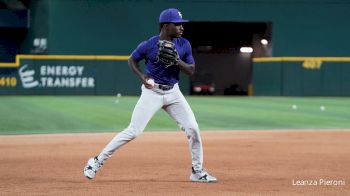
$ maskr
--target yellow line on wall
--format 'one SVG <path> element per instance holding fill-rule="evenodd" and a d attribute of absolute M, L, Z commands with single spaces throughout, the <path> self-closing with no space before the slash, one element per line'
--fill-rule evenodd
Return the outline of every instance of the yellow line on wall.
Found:
<path fill-rule="evenodd" d="M 13 63 L 0 63 L 0 67 L 19 67 L 21 59 L 29 59 L 50 60 L 126 60 L 130 57 L 128 56 L 124 56 L 118 55 L 120 56 L 112 55 L 16 55 L 16 61 Z M 309 61 L 307 60 L 316 61 L 314 60 L 319 61 L 325 62 L 323 61 L 334 62 L 350 62 L 350 57 L 259 57 L 257 58 L 253 58 L 253 62 L 280 62 L 284 61 L 288 62 Z"/>
<path fill-rule="evenodd" d="M 13 63 L 0 63 L 0 67 L 8 67 L 10 68 L 15 67 L 19 67 L 20 65 L 20 61 L 23 59 L 30 59 L 49 60 L 128 60 L 129 56 L 123 56 L 103 55 L 16 55 L 16 61 Z"/>
<path fill-rule="evenodd" d="M 332 62 L 350 62 L 350 57 L 256 57 L 258 58 L 253 58 L 253 62 L 283 62 L 281 61 L 290 62 L 307 61 L 311 60 L 312 61 L 320 61 L 325 62 L 323 61 Z"/>

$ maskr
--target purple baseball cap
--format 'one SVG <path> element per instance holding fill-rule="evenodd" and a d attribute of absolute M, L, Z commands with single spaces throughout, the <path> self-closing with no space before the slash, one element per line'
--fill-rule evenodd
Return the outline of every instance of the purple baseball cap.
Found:
<path fill-rule="evenodd" d="M 188 22 L 188 20 L 186 20 L 182 19 L 182 15 L 180 11 L 174 8 L 170 8 L 161 12 L 159 19 L 159 23 L 179 23 Z"/>

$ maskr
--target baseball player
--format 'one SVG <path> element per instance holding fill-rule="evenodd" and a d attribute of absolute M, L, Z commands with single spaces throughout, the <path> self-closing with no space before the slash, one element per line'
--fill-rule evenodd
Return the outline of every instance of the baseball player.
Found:
<path fill-rule="evenodd" d="M 182 23 L 187 22 L 187 20 L 182 19 L 181 11 L 172 8 L 164 10 L 160 15 L 159 20 L 161 30 L 159 35 L 154 36 L 147 40 L 139 44 L 137 48 L 133 51 L 128 61 L 130 67 L 143 83 L 142 88 L 142 93 L 134 109 L 129 126 L 124 130 L 115 136 L 106 146 L 99 155 L 89 159 L 84 169 L 84 174 L 88 179 L 93 179 L 97 172 L 108 158 L 121 147 L 141 134 L 150 120 L 158 110 L 163 109 L 174 119 L 187 136 L 192 159 L 192 172 L 190 176 L 190 180 L 196 182 L 217 182 L 216 178 L 208 173 L 203 167 L 203 151 L 200 131 L 194 115 L 189 105 L 180 90 L 178 84 L 179 76 L 179 72 L 182 71 L 188 75 L 193 75 L 195 68 L 195 63 L 192 54 L 192 49 L 189 41 L 181 37 L 184 30 Z M 146 69 L 146 74 L 140 70 L 139 62 L 145 59 Z"/>

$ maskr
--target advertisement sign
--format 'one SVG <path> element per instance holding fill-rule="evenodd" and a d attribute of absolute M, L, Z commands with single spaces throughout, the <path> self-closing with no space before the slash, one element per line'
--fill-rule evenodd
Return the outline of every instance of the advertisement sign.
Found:
<path fill-rule="evenodd" d="M 18 69 L 18 74 L 21 84 L 23 88 L 95 88 L 95 78 L 87 73 L 84 65 L 39 65 L 36 69 L 28 64 L 25 64 Z"/>
<path fill-rule="evenodd" d="M 17 55 L 15 63 L 0 63 L 0 95 L 109 95 L 113 94 L 117 91 L 128 93 L 135 93 L 129 89 L 134 89 L 135 82 L 131 81 L 129 74 L 131 74 L 126 62 L 128 56 L 107 56 L 61 55 Z"/>

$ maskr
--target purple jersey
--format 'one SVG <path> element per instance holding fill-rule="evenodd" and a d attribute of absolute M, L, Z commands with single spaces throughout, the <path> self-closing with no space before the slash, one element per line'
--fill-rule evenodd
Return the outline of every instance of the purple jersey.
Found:
<path fill-rule="evenodd" d="M 146 70 L 146 74 L 155 80 L 155 83 L 169 85 L 173 85 L 178 82 L 179 78 L 179 74 L 180 70 L 178 66 L 171 66 L 167 67 L 160 62 L 157 62 L 157 54 L 159 50 L 157 44 L 161 36 L 157 35 L 158 36 L 151 37 L 150 39 L 139 44 L 137 48 L 132 52 L 131 56 L 134 60 L 138 62 L 145 58 Z M 181 38 L 174 38 L 173 42 L 181 60 L 188 64 L 195 64 L 194 59 L 192 55 L 192 49 L 189 41 L 184 38 L 180 37 Z"/>

